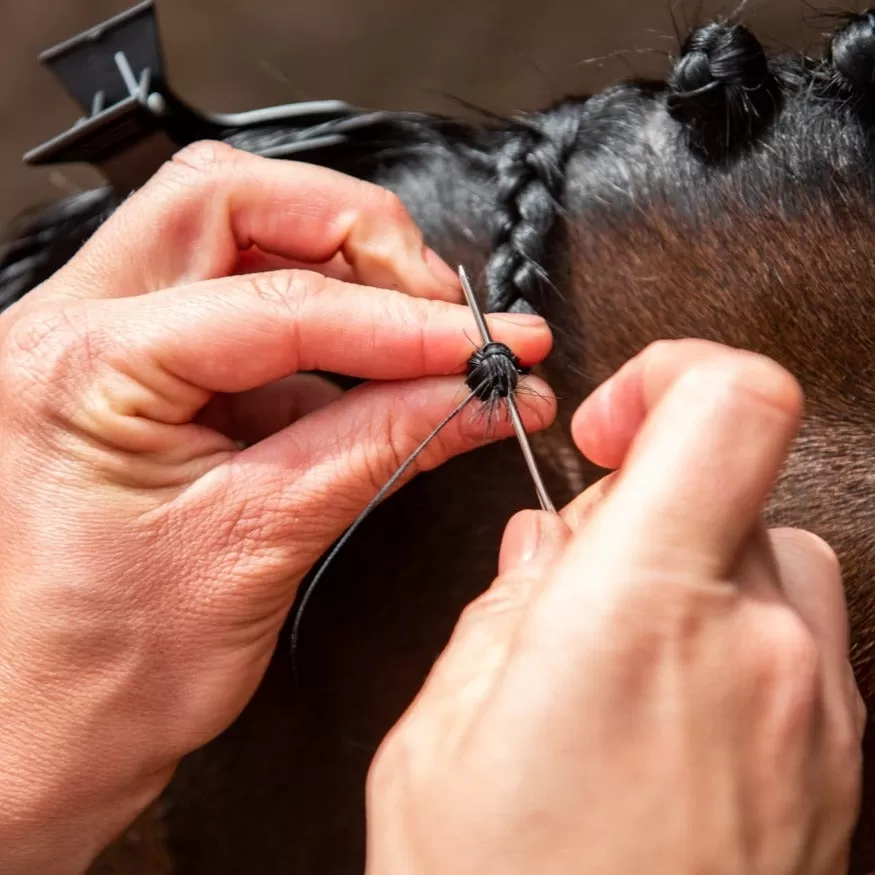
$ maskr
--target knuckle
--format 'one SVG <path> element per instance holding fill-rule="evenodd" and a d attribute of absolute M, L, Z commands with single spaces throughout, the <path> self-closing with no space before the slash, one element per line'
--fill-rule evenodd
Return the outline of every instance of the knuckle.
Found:
<path fill-rule="evenodd" d="M 3 341 L 1 373 L 5 395 L 54 406 L 60 394 L 68 388 L 70 383 L 92 368 L 92 344 L 85 307 L 65 303 L 36 308 L 12 324 Z"/>
<path fill-rule="evenodd" d="M 375 186 L 375 191 L 374 195 L 381 213 L 385 215 L 389 220 L 395 223 L 405 223 L 412 222 L 407 208 L 399 196 L 394 192 L 380 186 Z"/>
<path fill-rule="evenodd" d="M 716 586 L 693 577 L 680 576 L 674 573 L 643 575 L 620 573 L 616 574 L 614 596 L 602 605 L 605 627 L 622 630 L 612 641 L 613 664 L 622 685 L 631 690 L 646 689 L 661 666 L 679 659 L 689 667 L 698 664 L 696 655 L 708 646 L 706 642 L 718 640 L 737 609 L 740 595 L 734 586 Z"/>
<path fill-rule="evenodd" d="M 790 607 L 779 610 L 771 617 L 764 637 L 766 650 L 779 672 L 798 674 L 811 678 L 816 676 L 820 660 L 819 653 L 815 640 L 805 623 Z"/>
<path fill-rule="evenodd" d="M 155 180 L 156 187 L 163 187 L 172 191 L 200 191 L 212 189 L 219 178 L 227 174 L 239 159 L 239 151 L 219 141 L 200 141 L 188 145 L 176 153 L 161 168 L 156 175 Z"/>
<path fill-rule="evenodd" d="M 204 140 L 189 144 L 174 154 L 170 161 L 170 165 L 183 172 L 197 176 L 210 176 L 236 162 L 243 153 L 228 145 L 219 141 L 209 140 Z"/>
<path fill-rule="evenodd" d="M 314 298 L 318 297 L 326 287 L 328 280 L 320 274 L 305 271 L 291 270 L 249 275 L 247 279 L 249 293 L 277 320 L 278 328 L 288 333 L 288 345 L 297 357 L 294 370 L 309 369 L 309 360 L 313 354 L 304 340 L 306 315 Z"/>
<path fill-rule="evenodd" d="M 366 780 L 366 799 L 375 803 L 385 804 L 387 800 L 392 798 L 407 785 L 414 771 L 413 762 L 415 758 L 410 736 L 406 728 L 406 721 L 403 719 L 391 729 L 380 745 L 369 767 Z"/>
<path fill-rule="evenodd" d="M 643 358 L 650 359 L 661 359 L 673 355 L 680 347 L 684 339 L 659 339 L 654 341 L 649 342 L 640 354 Z"/>
<path fill-rule="evenodd" d="M 292 314 L 296 319 L 312 295 L 318 294 L 324 286 L 325 278 L 318 274 L 293 270 L 289 271 L 282 270 L 250 275 L 247 279 L 251 291 L 257 300 L 271 308 L 279 310 L 285 315 Z"/>
<path fill-rule="evenodd" d="M 788 370 L 769 357 L 748 351 L 693 338 L 655 340 L 647 345 L 640 354 L 648 369 L 660 370 L 663 366 L 673 362 L 686 365 L 677 379 L 708 383 L 708 392 L 721 392 L 727 395 L 752 397 L 793 416 L 799 416 L 803 403 L 803 394 L 800 384 Z"/>
<path fill-rule="evenodd" d="M 640 640 L 661 647 L 666 642 L 694 642 L 709 634 L 709 630 L 715 622 L 733 608 L 737 601 L 737 592 L 731 587 L 720 587 L 678 574 L 668 574 L 663 576 L 652 575 L 648 578 L 627 577 L 622 591 L 624 596 L 618 603 L 616 609 L 624 623 L 640 628 Z"/>
<path fill-rule="evenodd" d="M 349 458 L 359 484 L 356 494 L 360 496 L 366 493 L 370 496 L 385 488 L 390 479 L 397 476 L 397 482 L 393 484 L 393 491 L 423 472 L 431 470 L 453 454 L 455 447 L 454 440 L 445 433 L 454 427 L 449 425 L 423 445 L 427 433 L 431 426 L 430 422 L 423 423 L 410 408 L 400 405 L 380 405 L 371 416 L 356 425 L 355 439 L 346 443 L 360 446 L 362 450 Z"/>
<path fill-rule="evenodd" d="M 382 484 L 393 473 L 405 466 L 404 482 L 421 473 L 432 470 L 467 446 L 477 444 L 478 440 L 465 432 L 458 419 L 448 423 L 435 434 L 431 431 L 435 423 L 418 415 L 415 406 L 390 405 L 385 411 L 384 416 L 374 419 L 374 431 L 370 436 L 370 442 L 377 450 L 371 458 L 371 477 Z M 409 458 L 416 451 L 415 458 Z"/>
<path fill-rule="evenodd" d="M 374 451 L 364 453 L 362 464 L 362 476 L 370 491 L 382 489 L 392 474 L 399 471 L 406 462 L 414 441 L 405 415 L 390 408 L 385 410 L 384 415 L 373 420 L 367 443 Z M 422 459 L 421 455 L 410 463 L 401 480 L 408 480 L 421 470 Z"/>
<path fill-rule="evenodd" d="M 863 754 L 861 736 L 856 717 L 849 708 L 844 712 L 834 716 L 832 737 L 831 741 L 832 753 L 836 766 L 834 771 L 836 784 L 844 784 L 844 791 L 854 795 L 859 783 L 863 760 Z"/>
<path fill-rule="evenodd" d="M 695 380 L 707 383 L 709 393 L 728 399 L 743 399 L 746 403 L 754 402 L 786 417 L 798 418 L 801 413 L 803 397 L 800 385 L 788 371 L 772 360 L 766 357 L 746 352 L 740 352 L 732 356 L 692 366 L 685 376 L 689 380 Z"/>
<path fill-rule="evenodd" d="M 820 536 L 812 532 L 805 531 L 796 537 L 803 537 L 808 548 L 812 553 L 817 555 L 819 561 L 823 563 L 823 569 L 832 579 L 841 582 L 842 576 L 842 571 L 840 559 L 830 544 Z"/>
<path fill-rule="evenodd" d="M 739 370 L 738 379 L 739 386 L 745 393 L 765 402 L 770 406 L 793 416 L 799 416 L 803 405 L 803 394 L 800 384 L 790 372 L 773 360 L 764 356 L 748 353 L 745 367 Z"/>
<path fill-rule="evenodd" d="M 774 611 L 757 635 L 759 642 L 754 651 L 755 666 L 754 681 L 767 701 L 772 700 L 792 726 L 807 722 L 819 698 L 821 674 L 821 656 L 814 638 L 802 619 L 788 607 Z"/>
<path fill-rule="evenodd" d="M 384 805 L 390 800 L 403 799 L 406 804 L 427 804 L 435 789 L 434 779 L 441 773 L 441 764 L 445 760 L 447 736 L 440 708 L 435 710 L 428 694 L 427 685 L 424 696 L 412 704 L 384 737 L 373 759 L 367 775 L 366 791 L 369 799 Z"/>
<path fill-rule="evenodd" d="M 460 615 L 457 625 L 457 629 L 463 629 L 478 624 L 488 617 L 501 612 L 502 605 L 500 597 L 490 596 L 484 593 L 466 605 Z"/>

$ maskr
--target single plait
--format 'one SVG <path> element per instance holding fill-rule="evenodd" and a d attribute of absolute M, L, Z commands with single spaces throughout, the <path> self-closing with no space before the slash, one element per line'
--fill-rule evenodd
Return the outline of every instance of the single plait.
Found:
<path fill-rule="evenodd" d="M 735 148 L 748 142 L 759 133 L 778 108 L 779 91 L 763 47 L 752 33 L 743 26 L 715 22 L 695 30 L 685 41 L 680 57 L 668 78 L 667 110 L 672 117 L 685 126 L 691 147 L 705 159 L 720 159 Z"/>
<path fill-rule="evenodd" d="M 862 13 L 851 16 L 844 27 L 834 35 L 829 52 L 829 60 L 841 83 L 851 88 L 859 95 L 867 95 L 875 91 L 875 10 L 870 9 Z"/>
<path fill-rule="evenodd" d="M 580 114 L 580 104 L 565 104 L 540 116 L 520 120 L 510 132 L 495 161 L 495 175 L 497 184 L 492 253 L 486 266 L 487 312 L 535 311 L 541 287 L 547 282 L 546 262 L 564 193 L 566 168 L 577 143 Z"/>

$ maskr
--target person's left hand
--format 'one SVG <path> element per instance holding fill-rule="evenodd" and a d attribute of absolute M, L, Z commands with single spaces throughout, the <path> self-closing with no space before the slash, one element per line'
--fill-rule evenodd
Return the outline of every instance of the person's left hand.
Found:
<path fill-rule="evenodd" d="M 319 168 L 255 158 L 215 143 L 186 148 L 114 214 L 67 266 L 0 317 L 0 653 L 0 868 L 5 873 L 78 872 L 163 788 L 179 758 L 225 729 L 246 704 L 263 675 L 301 578 L 406 457 L 464 395 L 461 378 L 476 328 L 450 269 L 425 248 L 421 234 L 397 199 L 383 189 Z M 490 317 L 492 331 L 528 364 L 543 358 L 551 336 L 543 320 L 522 316 Z M 430 468 L 488 438 L 472 419 L 461 415 L 428 447 L 417 468 Z M 316 369 L 376 380 L 343 394 L 323 380 L 295 373 Z M 553 415 L 552 396 L 544 385 L 525 417 L 529 428 L 545 424 Z M 290 268 L 304 263 L 332 276 Z M 499 424 L 490 437 L 508 435 L 508 424 Z"/>

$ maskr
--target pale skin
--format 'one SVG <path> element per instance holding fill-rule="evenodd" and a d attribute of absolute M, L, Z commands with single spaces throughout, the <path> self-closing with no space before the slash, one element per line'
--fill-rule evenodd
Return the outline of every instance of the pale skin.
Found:
<path fill-rule="evenodd" d="M 475 327 L 450 269 L 423 246 L 422 236 L 398 201 L 385 191 L 322 169 L 255 158 L 221 146 L 202 144 L 184 151 L 120 209 L 66 267 L 0 318 L 0 702 L 0 868 L 5 873 L 77 873 L 166 786 L 179 759 L 227 728 L 254 694 L 303 576 L 406 456 L 457 401 Z M 793 379 L 772 362 L 698 341 L 652 346 L 587 401 L 575 417 L 574 438 L 591 459 L 621 472 L 578 498 L 559 518 L 530 513 L 510 521 L 494 586 L 466 612 L 425 688 L 379 752 L 369 781 L 369 869 L 370 873 L 699 872 L 832 873 L 841 871 L 857 806 L 863 710 L 847 662 L 847 630 L 838 563 L 826 545 L 802 531 L 765 532 L 761 510 L 797 426 L 801 400 Z M 551 333 L 539 318 L 490 316 L 491 331 L 530 365 L 549 353 Z M 419 468 L 429 468 L 484 441 L 482 425 L 462 415 L 426 451 Z M 522 408 L 528 429 L 544 427 L 556 412 L 550 389 L 538 382 Z M 307 370 L 343 372 L 371 381 L 345 394 Z"/>
<path fill-rule="evenodd" d="M 369 875 L 580 873 L 724 873 L 734 875 L 835 875 L 847 871 L 848 844 L 857 814 L 865 711 L 848 662 L 847 619 L 838 561 L 827 544 L 803 530 L 765 530 L 761 511 L 798 425 L 802 395 L 791 376 L 770 360 L 701 341 L 659 342 L 641 353 L 584 402 L 572 422 L 576 443 L 592 460 L 618 471 L 587 490 L 557 517 L 528 511 L 512 519 L 505 536 L 498 577 L 487 592 L 468 608 L 418 698 L 388 737 L 373 764 L 369 784 Z"/>

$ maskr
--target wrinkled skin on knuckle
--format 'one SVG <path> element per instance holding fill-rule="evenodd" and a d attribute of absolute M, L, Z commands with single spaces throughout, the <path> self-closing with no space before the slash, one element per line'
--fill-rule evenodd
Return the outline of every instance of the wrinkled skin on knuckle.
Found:
<path fill-rule="evenodd" d="M 152 179 L 108 220 L 105 228 L 117 230 L 112 236 L 114 249 L 136 245 L 136 235 L 126 231 L 126 225 L 136 228 L 142 224 L 142 216 L 137 217 L 138 211 L 149 213 L 158 233 L 175 243 L 172 251 L 168 251 L 159 268 L 144 263 L 140 282 L 153 290 L 162 288 L 184 276 L 192 275 L 196 279 L 223 276 L 233 271 L 237 260 L 234 230 L 229 220 L 228 181 L 237 174 L 240 155 L 237 150 L 218 142 L 205 141 L 188 145 L 165 163 Z M 98 232 L 87 245 L 95 244 L 102 235 Z M 203 240 L 210 240 L 212 245 L 202 246 Z"/>
<path fill-rule="evenodd" d="M 311 311 L 318 311 L 318 297 L 329 289 L 329 281 L 322 275 L 308 271 L 292 270 L 249 275 L 246 279 L 249 290 L 265 311 L 275 318 L 277 331 L 287 335 L 287 348 L 296 352 L 292 371 L 310 370 L 318 367 L 318 355 L 307 342 L 305 324 Z"/>
<path fill-rule="evenodd" d="M 68 459 L 85 460 L 116 482 L 134 482 L 142 474 L 149 483 L 154 468 L 156 485 L 162 479 L 151 455 L 125 456 L 159 438 L 148 420 L 156 405 L 156 395 L 124 369 L 124 343 L 103 325 L 91 302 L 50 303 L 30 310 L 7 332 L 0 354 L 0 395 L 9 420 L 16 419 L 14 411 L 20 410 L 18 420 L 30 436 L 40 435 L 37 423 L 56 427 L 41 431 L 42 439 L 51 435 L 50 447 Z"/>
<path fill-rule="evenodd" d="M 159 170 L 159 175 L 184 187 L 195 186 L 212 185 L 215 179 L 230 172 L 234 167 L 245 159 L 245 154 L 222 142 L 210 140 L 203 140 L 189 144 L 174 154 L 170 160 Z"/>
<path fill-rule="evenodd" d="M 460 615 L 455 628 L 456 634 L 464 631 L 467 627 L 489 621 L 490 617 L 502 612 L 504 608 L 508 607 L 508 602 L 504 600 L 502 596 L 487 592 L 479 596 L 465 606 Z"/>
<path fill-rule="evenodd" d="M 182 228 L 182 222 L 194 220 L 198 211 L 211 202 L 219 187 L 219 172 L 224 168 L 220 161 L 212 161 L 207 157 L 213 150 L 210 143 L 196 143 L 181 150 L 163 165 L 146 185 L 131 200 L 130 205 L 135 206 L 138 198 L 161 205 L 161 222 L 171 229 Z M 126 203 L 110 221 L 118 222 L 125 214 Z"/>
<path fill-rule="evenodd" d="M 347 472 L 347 487 L 342 492 L 325 488 L 324 500 L 333 504 L 339 515 L 356 515 L 402 465 L 419 441 L 411 429 L 408 415 L 396 405 L 374 405 L 366 419 L 343 422 L 344 427 L 336 432 L 333 448 L 337 454 L 336 467 Z M 406 472 L 401 482 L 405 482 L 421 470 L 419 457 Z M 350 392 L 367 392 L 370 387 L 362 386 Z"/>
<path fill-rule="evenodd" d="M 435 325 L 440 325 L 445 317 L 451 314 L 456 305 L 442 301 L 426 300 L 419 298 L 405 298 L 405 323 L 416 333 L 417 345 L 417 354 L 427 370 L 432 371 L 432 330 Z M 460 367 L 464 364 L 461 360 Z"/>
<path fill-rule="evenodd" d="M 401 404 L 393 404 L 379 411 L 375 411 L 373 417 L 362 427 L 366 430 L 354 436 L 349 445 L 361 445 L 360 469 L 363 482 L 367 484 L 369 492 L 374 493 L 385 485 L 389 478 L 405 464 L 416 448 L 420 446 L 427 435 L 431 423 L 415 424 L 411 412 Z M 407 482 L 419 474 L 434 469 L 456 452 L 463 443 L 474 443 L 458 433 L 460 426 L 458 417 L 429 442 L 408 467 L 401 482 Z"/>
<path fill-rule="evenodd" d="M 311 304 L 311 300 L 326 290 L 327 280 L 321 274 L 300 270 L 282 270 L 250 275 L 246 279 L 254 296 L 268 309 L 276 312 L 281 323 L 293 326 L 298 326 L 303 316 Z"/>
<path fill-rule="evenodd" d="M 12 324 L 5 336 L 0 351 L 0 391 L 4 398 L 4 409 L 12 409 L 23 404 L 34 414 L 50 419 L 61 415 L 70 402 L 71 388 L 82 384 L 94 368 L 94 335 L 88 324 L 86 307 L 79 304 L 49 304 L 31 310 Z"/>
<path fill-rule="evenodd" d="M 344 261 L 352 270 L 357 282 L 376 287 L 398 291 L 412 291 L 411 283 L 415 281 L 402 265 L 409 264 L 408 259 L 425 249 L 424 237 L 407 210 L 395 194 L 373 185 L 359 183 L 359 192 L 351 196 L 351 204 L 336 215 L 335 224 L 344 235 L 341 251 Z"/>
<path fill-rule="evenodd" d="M 369 451 L 364 454 L 364 467 L 370 486 L 382 489 L 391 474 L 399 469 L 422 439 L 411 426 L 409 415 L 403 409 L 392 406 L 384 410 L 382 415 L 374 420 L 367 442 Z M 437 443 L 438 438 L 417 457 L 408 470 L 406 479 L 410 479 L 422 470 L 433 444 Z"/>

